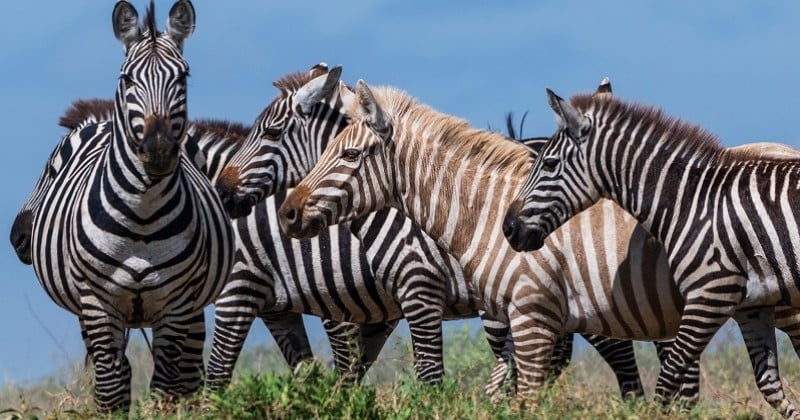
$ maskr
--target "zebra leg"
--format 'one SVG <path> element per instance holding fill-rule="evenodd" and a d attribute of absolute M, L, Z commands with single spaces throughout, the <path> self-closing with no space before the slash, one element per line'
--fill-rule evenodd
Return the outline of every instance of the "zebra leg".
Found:
<path fill-rule="evenodd" d="M 633 342 L 630 340 L 620 340 L 597 335 L 582 334 L 583 336 L 591 345 L 595 347 L 606 362 L 612 369 L 617 379 L 622 397 L 643 397 L 644 393 L 638 370 L 633 347 Z"/>
<path fill-rule="evenodd" d="M 397 324 L 398 320 L 361 325 L 355 323 L 334 321 L 325 319 L 323 323 L 331 345 L 335 366 L 345 382 L 355 382 L 360 381 L 377 358 L 386 341 L 393 331 Z"/>
<path fill-rule="evenodd" d="M 419 380 L 431 383 L 440 383 L 444 374 L 442 324 L 443 296 L 426 296 L 419 292 L 413 298 L 407 297 L 400 300 L 402 312 L 407 320 L 409 326 L 415 362 L 416 375 Z"/>
<path fill-rule="evenodd" d="M 361 364 L 363 372 L 361 376 L 362 378 L 377 359 L 386 342 L 398 323 L 398 320 L 383 322 L 361 325 L 361 338 L 363 351 L 362 353 Z"/>
<path fill-rule="evenodd" d="M 492 317 L 485 311 L 481 310 L 480 314 L 486 339 L 496 359 L 496 363 L 490 374 L 490 378 L 485 388 L 485 393 L 489 396 L 493 396 L 503 387 L 508 386 L 507 394 L 512 395 L 516 390 L 516 368 L 514 364 L 513 351 L 513 343 L 508 322 L 501 321 Z"/>
<path fill-rule="evenodd" d="M 780 378 L 777 357 L 777 347 L 774 326 L 774 307 L 739 311 L 733 316 L 740 327 L 750 358 L 758 388 L 768 403 L 786 418 L 800 418 L 800 412 L 786 397 L 782 388 L 782 383 Z"/>
<path fill-rule="evenodd" d="M 574 334 L 569 333 L 561 336 L 555 344 L 553 349 L 553 353 L 551 358 L 549 374 L 551 380 L 558 378 L 569 363 L 571 358 L 574 338 Z"/>
<path fill-rule="evenodd" d="M 269 291 L 264 285 L 273 283 L 268 279 L 257 278 L 249 269 L 239 271 L 235 268 L 228 283 L 215 303 L 215 321 L 212 345 L 207 368 L 207 386 L 212 390 L 218 390 L 226 386 L 230 383 L 235 365 L 237 361 L 248 333 L 257 314 L 262 312 L 262 307 L 270 307 L 267 297 Z"/>
<path fill-rule="evenodd" d="M 655 389 L 655 397 L 666 405 L 671 404 L 676 396 L 687 372 L 692 363 L 697 363 L 700 359 L 700 355 L 714 335 L 728 318 L 732 317 L 736 307 L 744 296 L 744 289 L 737 284 L 735 279 L 713 279 L 721 284 L 731 285 L 725 289 L 725 293 L 710 297 L 702 288 L 698 294 L 692 293 L 687 297 L 680 323 L 674 342 L 664 358 Z"/>
<path fill-rule="evenodd" d="M 787 307 L 780 307 L 775 309 L 775 327 L 787 334 L 791 341 L 793 347 L 797 356 L 800 357 L 800 310 Z"/>
<path fill-rule="evenodd" d="M 699 399 L 700 369 L 700 364 L 699 360 L 690 364 L 685 374 L 684 379 L 680 387 L 679 394 L 682 401 L 689 407 L 694 406 Z M 675 340 L 663 340 L 653 342 L 656 348 L 658 359 L 662 365 L 665 361 L 667 353 Z"/>
<path fill-rule="evenodd" d="M 151 392 L 171 398 L 181 396 L 181 365 L 185 342 L 190 330 L 196 329 L 198 319 L 197 315 L 192 315 L 187 319 L 171 320 L 164 320 L 153 327 L 153 351 L 154 369 L 150 386 Z"/>
<path fill-rule="evenodd" d="M 561 335 L 559 331 L 544 320 L 538 318 L 535 311 L 522 308 L 513 308 L 509 318 L 513 340 L 518 379 L 517 388 L 519 395 L 524 396 L 529 395 L 542 387 L 548 379 L 554 347 L 556 342 Z"/>
<path fill-rule="evenodd" d="M 203 355 L 206 333 L 204 318 L 204 312 L 201 311 L 189 322 L 187 335 L 183 343 L 183 350 L 180 359 L 179 365 L 180 377 L 177 389 L 177 393 L 183 396 L 195 393 L 201 386 L 204 374 Z"/>
<path fill-rule="evenodd" d="M 217 390 L 226 386 L 230 383 L 235 365 L 242 349 L 246 337 L 255 318 L 255 314 L 251 312 L 228 313 L 222 312 L 216 307 L 215 324 L 212 345 L 207 368 L 207 386 L 212 390 Z"/>
<path fill-rule="evenodd" d="M 301 362 L 311 360 L 313 356 L 304 323 L 301 314 L 289 312 L 283 312 L 281 313 L 272 313 L 264 315 L 261 318 L 275 340 L 286 362 L 295 373 Z"/>
<path fill-rule="evenodd" d="M 110 315 L 98 304 L 87 304 L 84 296 L 82 300 L 83 312 L 79 318 L 82 337 L 89 356 L 94 366 L 95 386 L 95 401 L 99 410 L 107 412 L 118 410 L 127 410 L 131 401 L 131 369 L 129 361 L 125 353 L 125 329 L 121 327 L 122 323 L 120 319 L 115 319 Z"/>
<path fill-rule="evenodd" d="M 365 371 L 361 364 L 363 350 L 362 352 L 361 332 L 359 324 L 347 322 L 340 322 L 327 319 L 323 319 L 323 327 L 325 328 L 332 350 L 334 365 L 344 381 L 349 382 L 356 382 L 362 378 Z"/>

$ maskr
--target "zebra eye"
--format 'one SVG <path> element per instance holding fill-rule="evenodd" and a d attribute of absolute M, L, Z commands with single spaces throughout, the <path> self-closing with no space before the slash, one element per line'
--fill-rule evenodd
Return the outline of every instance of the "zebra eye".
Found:
<path fill-rule="evenodd" d="M 555 170 L 560 162 L 560 159 L 556 157 L 544 157 L 542 163 L 542 169 L 546 170 L 551 171 Z"/>
<path fill-rule="evenodd" d="M 128 74 L 124 73 L 123 72 L 120 76 L 120 79 L 124 82 L 126 86 L 130 86 L 130 85 L 134 84 L 133 78 Z"/>
<path fill-rule="evenodd" d="M 353 162 L 357 161 L 361 154 L 361 151 L 357 149 L 353 148 L 349 148 L 344 150 L 342 154 L 342 158 L 347 161 L 349 162 Z"/>
<path fill-rule="evenodd" d="M 275 140 L 280 137 L 282 133 L 282 129 L 272 128 L 265 128 L 261 136 L 262 139 L 271 140 Z"/>

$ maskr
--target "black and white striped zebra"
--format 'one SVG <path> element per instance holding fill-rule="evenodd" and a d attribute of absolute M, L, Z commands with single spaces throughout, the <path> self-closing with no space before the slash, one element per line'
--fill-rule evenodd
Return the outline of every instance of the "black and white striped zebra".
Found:
<path fill-rule="evenodd" d="M 796 283 L 800 273 L 797 257 L 800 240 L 793 205 L 799 199 L 800 159 L 770 158 L 756 152 L 724 149 L 716 138 L 699 127 L 666 116 L 656 107 L 629 104 L 620 100 L 577 95 L 567 102 L 548 90 L 549 101 L 560 124 L 509 209 L 503 229 L 515 249 L 537 249 L 554 229 L 604 196 L 613 200 L 632 215 L 664 245 L 675 282 L 686 302 L 675 340 L 659 375 L 656 393 L 667 402 L 673 398 L 689 364 L 698 361 L 701 353 L 722 323 L 733 315 L 740 324 L 756 371 L 764 372 L 755 379 L 768 402 L 788 417 L 798 417 L 798 411 L 784 397 L 778 373 L 774 329 L 776 304 L 797 307 L 800 297 Z"/>
<path fill-rule="evenodd" d="M 60 119 L 59 124 L 69 130 L 52 152 L 34 189 L 15 218 L 10 235 L 11 243 L 21 262 L 31 264 L 30 246 L 33 217 L 40 207 L 42 199 L 58 173 L 72 157 L 76 150 L 100 149 L 107 146 L 108 138 L 96 137 L 86 139 L 74 134 L 89 125 L 112 121 L 114 106 L 114 100 L 91 99 L 75 101 Z M 206 173 L 212 176 L 223 166 L 228 152 L 235 152 L 235 145 L 246 136 L 250 128 L 222 120 L 198 120 L 191 123 L 187 131 L 193 142 L 202 148 L 202 154 L 195 153 L 198 165 Z M 301 315 L 293 313 L 276 313 L 261 318 L 274 338 L 288 365 L 294 370 L 301 362 L 312 359 L 312 353 Z M 351 337 L 343 336 L 330 339 L 346 342 Z"/>
<path fill-rule="evenodd" d="M 216 186 L 233 212 L 246 212 L 249 204 L 287 189 L 299 181 L 315 164 L 331 139 L 347 125 L 343 109 L 347 104 L 343 103 L 339 94 L 348 88 L 338 83 L 339 71 L 334 69 L 327 77 L 316 76 L 313 69 L 308 75 L 292 75 L 275 82 L 281 93 L 259 116 L 249 138 L 224 170 Z M 424 246 L 424 252 L 416 258 L 446 269 L 434 276 L 421 276 L 417 287 L 427 293 L 440 293 L 443 284 L 460 294 L 471 292 L 457 261 L 434 243 L 431 239 L 394 210 L 377 212 L 350 225 L 351 231 L 367 245 L 367 253 L 374 248 L 381 251 L 372 257 L 373 263 L 397 260 L 393 255 L 403 248 L 396 240 L 395 228 L 388 228 L 392 224 L 404 223 L 402 231 Z M 615 371 L 623 394 L 642 394 L 631 343 L 595 336 L 587 336 L 588 341 L 596 346 Z M 510 358 L 508 349 L 504 351 L 508 324 L 484 317 L 484 327 L 495 354 L 503 361 Z M 437 352 L 437 363 L 441 365 L 440 321 L 441 301 L 429 301 L 419 305 L 419 312 L 431 319 L 429 327 L 437 333 L 437 345 L 429 350 Z M 505 375 L 505 364 L 500 362 L 493 372 L 488 391 L 497 390 Z M 554 358 L 553 365 L 557 371 L 569 358 L 571 337 L 567 337 L 562 346 L 566 351 Z M 399 291 L 409 286 L 402 277 L 391 277 L 385 287 Z M 541 145 L 541 139 L 529 139 L 530 146 Z M 474 307 L 469 313 L 473 316 L 480 308 Z M 396 297 L 401 303 L 403 293 L 398 293 Z M 396 249 L 387 255 L 385 249 Z"/>
<path fill-rule="evenodd" d="M 347 320 L 370 325 L 373 346 L 365 347 L 361 367 L 355 374 L 361 376 L 373 361 L 398 319 L 408 318 L 411 331 L 418 378 L 438 382 L 444 373 L 441 346 L 441 319 L 477 316 L 478 304 L 463 282 L 442 280 L 459 278 L 460 271 L 454 272 L 453 264 L 424 238 L 417 236 L 408 220 L 390 212 L 376 214 L 351 226 L 332 229 L 318 239 L 298 241 L 284 236 L 277 227 L 275 212 L 282 196 L 269 195 L 265 202 L 256 205 L 254 214 L 236 221 L 239 234 L 246 232 L 247 252 L 234 269 L 230 284 L 217 302 L 217 318 L 214 343 L 208 369 L 209 380 L 227 381 L 253 316 L 265 311 L 298 311 L 319 315 L 324 319 Z M 317 65 L 305 74 L 290 74 L 275 83 L 282 93 L 259 116 L 250 135 L 237 155 L 253 156 L 258 164 L 264 162 L 260 147 L 265 138 L 295 147 L 280 167 L 263 170 L 267 177 L 287 176 L 295 183 L 313 164 L 314 144 L 302 142 L 309 134 L 324 141 L 333 137 L 345 123 L 334 102 L 324 101 L 339 85 L 340 67 L 328 72 L 326 65 Z M 216 184 L 225 198 L 230 178 L 239 173 L 239 168 L 229 163 Z M 351 363 L 345 356 L 346 352 L 335 352 L 335 360 L 341 369 Z M 260 190 L 273 184 L 258 175 L 253 184 Z M 505 345 L 505 329 L 494 343 L 498 354 Z M 247 200 L 242 208 L 246 213 L 251 205 L 268 195 L 263 193 L 258 199 Z M 352 327 L 334 327 L 326 324 L 329 330 L 344 331 Z M 304 115 L 303 119 L 290 118 L 296 114 Z M 362 233 L 359 240 L 350 232 Z"/>
<path fill-rule="evenodd" d="M 12 242 L 21 261 L 30 263 L 30 233 L 33 216 L 40 206 L 41 199 L 57 175 L 77 150 L 98 152 L 107 145 L 107 138 L 94 137 L 82 143 L 83 139 L 74 133 L 89 125 L 110 121 L 113 113 L 113 100 L 77 100 L 61 119 L 60 124 L 71 130 L 56 147 L 46 165 L 37 185 L 15 220 L 11 235 Z M 377 356 L 397 321 L 379 322 L 372 325 L 362 325 L 325 319 L 323 323 L 328 333 L 337 367 L 350 377 L 362 375 Z M 197 146 L 201 152 L 197 164 L 211 180 L 215 180 L 228 159 L 236 152 L 250 129 L 239 124 L 216 120 L 199 120 L 192 123 L 187 130 L 191 137 L 191 142 Z M 294 369 L 301 361 L 311 358 L 312 354 L 300 313 L 267 308 L 260 316 L 274 337 L 288 364 Z M 288 289 L 281 284 L 271 286 L 279 296 L 291 295 L 306 300 L 316 298 L 297 286 L 303 281 L 296 281 Z M 218 385 L 220 366 L 216 357 L 211 357 L 211 385 Z M 275 272 L 281 270 L 273 268 L 260 274 L 261 278 L 281 278 Z M 223 369 L 223 376 L 230 377 L 233 367 L 232 363 Z M 240 251 L 245 254 L 255 254 L 257 250 L 242 250 L 242 245 L 238 243 Z M 265 243 L 265 248 L 275 248 L 275 243 Z M 276 228 L 272 239 L 281 239 Z M 356 353 L 363 353 L 362 358 L 356 358 Z M 322 311 L 310 312 L 322 316 Z M 249 237 L 248 232 L 241 232 L 245 237 Z M 246 335 L 246 329 L 239 339 Z M 221 325 L 218 332 L 224 329 Z M 288 264 L 285 260 L 281 265 Z"/>
<path fill-rule="evenodd" d="M 189 68 L 182 56 L 182 43 L 194 31 L 195 15 L 191 1 L 179 0 L 170 10 L 167 31 L 157 32 L 152 2 L 141 28 L 135 8 L 129 2 L 117 1 L 113 13 L 114 34 L 125 46 L 126 57 L 121 67 L 112 121 L 87 125 L 70 135 L 80 137 L 81 146 L 53 180 L 33 218 L 31 256 L 34 269 L 44 289 L 57 304 L 78 316 L 86 348 L 95 368 L 95 399 L 100 409 L 107 410 L 126 407 L 130 402 L 130 366 L 124 353 L 126 327 L 153 327 L 154 371 L 150 388 L 172 396 L 196 391 L 202 376 L 202 347 L 205 335 L 203 308 L 217 297 L 229 274 L 233 258 L 233 232 L 227 214 L 205 175 L 201 173 L 189 156 L 182 151 L 186 141 L 186 80 Z M 91 147 L 98 142 L 105 142 L 104 147 Z"/>

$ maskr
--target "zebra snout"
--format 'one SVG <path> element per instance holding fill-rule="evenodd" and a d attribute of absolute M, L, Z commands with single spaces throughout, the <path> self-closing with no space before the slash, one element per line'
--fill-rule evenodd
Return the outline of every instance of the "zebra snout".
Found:
<path fill-rule="evenodd" d="M 324 222 L 317 217 L 312 217 L 305 212 L 305 205 L 308 199 L 309 194 L 309 190 L 300 186 L 293 191 L 285 200 L 278 210 L 279 223 L 284 233 L 293 238 L 307 238 L 315 236 L 325 227 Z"/>
<path fill-rule="evenodd" d="M 24 264 L 29 265 L 32 263 L 31 248 L 31 239 L 33 216 L 33 212 L 26 210 L 19 213 L 15 219 L 10 234 L 10 241 L 20 261 Z"/>
<path fill-rule="evenodd" d="M 138 153 L 148 175 L 155 177 L 163 177 L 173 172 L 178 165 L 180 154 L 180 146 L 170 133 L 168 124 L 165 118 L 157 116 L 151 116 L 146 119 L 144 124 L 143 137 L 138 149 Z"/>
<path fill-rule="evenodd" d="M 529 226 L 524 223 L 517 214 L 516 208 L 513 204 L 505 215 L 502 227 L 503 233 L 512 248 L 518 252 L 537 250 L 541 248 L 544 244 L 544 240 L 546 236 L 545 232 L 537 226 Z"/>

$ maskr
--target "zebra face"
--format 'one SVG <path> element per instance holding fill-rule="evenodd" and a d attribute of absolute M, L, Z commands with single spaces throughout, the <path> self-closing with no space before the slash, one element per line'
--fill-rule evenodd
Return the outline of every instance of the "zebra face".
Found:
<path fill-rule="evenodd" d="M 325 150 L 316 166 L 310 172 L 288 196 L 278 211 L 280 226 L 287 235 L 297 238 L 315 237 L 321 230 L 330 225 L 345 222 L 391 205 L 394 197 L 393 155 L 394 145 L 391 139 L 393 131 L 391 123 L 378 105 L 364 81 L 359 81 L 355 90 L 363 119 L 351 124 L 342 130 Z"/>
<path fill-rule="evenodd" d="M 536 250 L 542 247 L 547 236 L 576 214 L 588 207 L 599 199 L 599 192 L 588 179 L 586 152 L 586 145 L 593 132 L 592 118 L 582 115 L 569 104 L 548 90 L 551 104 L 559 120 L 559 129 L 544 147 L 522 188 L 506 213 L 503 225 L 503 232 L 513 249 L 520 252 Z"/>
<path fill-rule="evenodd" d="M 180 144 L 185 134 L 187 114 L 186 99 L 189 68 L 182 54 L 183 41 L 193 32 L 195 19 L 193 6 L 188 0 L 182 0 L 175 3 L 170 11 L 167 31 L 158 33 L 155 23 L 152 2 L 148 11 L 145 24 L 139 28 L 137 11 L 128 3 L 120 0 L 115 7 L 113 17 L 115 35 L 125 45 L 126 57 L 121 67 L 117 95 L 117 127 L 125 136 L 131 149 L 137 154 L 147 174 L 154 179 L 162 178 L 173 172 L 179 162 Z"/>
<path fill-rule="evenodd" d="M 242 147 L 226 166 L 216 186 L 226 208 L 233 217 L 240 217 L 248 214 L 251 207 L 266 197 L 296 185 L 312 168 L 329 142 L 346 123 L 344 111 L 337 95 L 341 68 L 337 66 L 329 72 L 326 66 L 322 63 L 312 67 L 307 76 L 312 78 L 301 86 L 293 89 L 282 89 L 282 94 L 271 103 L 259 116 Z"/>

